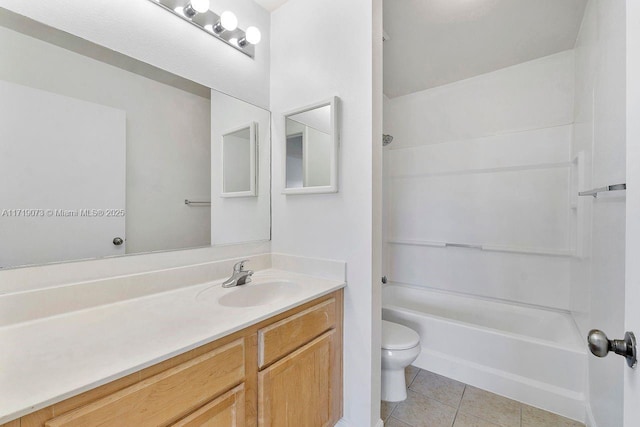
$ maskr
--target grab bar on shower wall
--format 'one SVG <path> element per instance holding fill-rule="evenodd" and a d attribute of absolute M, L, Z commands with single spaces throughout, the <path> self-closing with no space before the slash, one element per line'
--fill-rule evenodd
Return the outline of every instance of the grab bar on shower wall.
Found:
<path fill-rule="evenodd" d="M 578 193 L 579 196 L 592 196 L 597 199 L 598 193 L 614 191 L 621 191 L 626 190 L 626 183 L 622 184 L 611 185 L 604 187 L 598 188 L 587 191 L 581 192 Z"/>
<path fill-rule="evenodd" d="M 445 243 L 445 247 L 456 247 L 460 248 L 477 249 L 482 250 L 484 246 L 480 245 L 469 244 L 453 243 Z"/>
<path fill-rule="evenodd" d="M 186 199 L 185 200 L 185 205 L 211 205 L 211 202 L 209 201 L 193 201 Z"/>
<path fill-rule="evenodd" d="M 494 252 L 501 252 L 538 255 L 557 256 L 573 256 L 574 252 L 569 249 L 552 249 L 542 248 L 522 247 L 491 245 L 477 244 L 451 243 L 432 241 L 404 240 L 398 240 L 392 239 L 385 242 L 389 244 L 440 248 L 455 247 Z"/>

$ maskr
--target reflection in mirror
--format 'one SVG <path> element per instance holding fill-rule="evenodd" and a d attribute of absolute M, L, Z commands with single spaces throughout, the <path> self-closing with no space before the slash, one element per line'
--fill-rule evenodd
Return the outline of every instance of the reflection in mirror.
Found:
<path fill-rule="evenodd" d="M 329 101 L 311 106 L 286 115 L 285 123 L 286 131 L 286 158 L 284 164 L 285 188 L 283 192 L 288 194 L 337 192 L 337 159 L 338 143 L 336 109 L 337 97 Z"/>
<path fill-rule="evenodd" d="M 56 29 L 0 8 L 0 168 L 5 178 L 0 186 L 0 268 L 140 253 L 210 246 L 212 241 L 211 196 L 221 194 L 212 175 L 212 135 L 239 125 L 222 114 L 213 114 L 211 100 L 215 93 L 217 105 L 243 105 L 246 113 L 233 118 L 243 123 L 260 122 L 269 135 L 269 112 L 163 70 Z M 225 243 L 262 240 L 265 233 L 255 233 L 234 241 L 232 235 Z M 268 233 L 269 207 L 261 205 L 256 217 L 267 216 L 260 224 Z M 238 170 L 246 170 L 246 156 L 238 154 Z M 246 180 L 233 185 L 243 190 L 248 187 Z M 185 199 L 206 203 L 185 204 Z"/>
<path fill-rule="evenodd" d="M 222 154 L 223 188 L 222 197 L 237 197 L 256 196 L 256 123 L 252 123 L 241 128 L 224 134 L 222 138 Z"/>
<path fill-rule="evenodd" d="M 212 134 L 212 164 L 222 166 L 212 168 L 212 243 L 216 245 L 263 240 L 269 240 L 271 236 L 271 204 L 270 189 L 271 185 L 270 128 L 271 116 L 268 111 L 212 90 L 211 94 Z M 234 153 L 242 160 L 242 166 L 234 171 L 233 166 L 239 163 L 233 162 L 231 171 L 226 165 L 227 143 L 226 135 L 236 134 L 238 130 L 241 138 L 235 138 L 235 143 L 240 145 L 241 149 Z M 230 189 L 241 191 L 225 194 L 225 174 L 230 173 L 240 181 Z M 246 132 L 241 130 L 250 127 L 249 136 L 251 144 L 249 154 L 253 153 L 255 159 L 248 165 L 246 151 Z M 255 178 L 250 178 L 248 183 L 254 185 L 253 195 L 241 190 L 247 189 L 247 170 L 255 174 Z M 221 122 L 225 126 L 217 126 Z"/>

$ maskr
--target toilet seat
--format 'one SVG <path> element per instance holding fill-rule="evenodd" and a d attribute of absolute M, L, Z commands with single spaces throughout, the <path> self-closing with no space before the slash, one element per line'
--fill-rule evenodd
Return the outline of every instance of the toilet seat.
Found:
<path fill-rule="evenodd" d="M 410 349 L 417 346 L 419 344 L 420 338 L 417 332 L 403 325 L 383 320 L 382 323 L 382 342 L 381 346 L 383 350 L 403 350 Z"/>

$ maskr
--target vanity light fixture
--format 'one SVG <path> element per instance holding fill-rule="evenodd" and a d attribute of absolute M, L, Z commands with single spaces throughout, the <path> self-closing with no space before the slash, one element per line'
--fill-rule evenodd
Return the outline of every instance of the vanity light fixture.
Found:
<path fill-rule="evenodd" d="M 248 44 L 255 45 L 259 43 L 261 39 L 261 33 L 257 27 L 252 26 L 247 28 L 245 37 L 241 38 L 237 42 L 240 47 L 244 47 Z"/>
<path fill-rule="evenodd" d="M 246 31 L 238 28 L 238 19 L 234 13 L 230 11 L 225 11 L 219 15 L 210 10 L 210 0 L 149 0 L 152 2 L 204 31 L 243 53 L 252 58 L 255 56 L 255 45 L 259 43 L 261 39 L 261 34 L 259 29 L 254 26 L 249 26 Z"/>
<path fill-rule="evenodd" d="M 209 11 L 210 4 L 210 0 L 191 0 L 187 5 L 183 7 L 183 14 L 187 17 L 191 19 L 192 18 L 199 13 L 205 13 Z"/>
<path fill-rule="evenodd" d="M 234 31 L 238 26 L 238 20 L 236 16 L 232 11 L 226 11 L 221 14 L 220 19 L 213 28 L 213 32 L 220 33 L 226 30 L 229 31 Z"/>

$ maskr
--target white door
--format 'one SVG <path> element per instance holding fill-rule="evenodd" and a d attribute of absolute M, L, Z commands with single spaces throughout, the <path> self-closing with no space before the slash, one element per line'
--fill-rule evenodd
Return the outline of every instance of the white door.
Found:
<path fill-rule="evenodd" d="M 627 167 L 626 243 L 625 313 L 625 329 L 640 334 L 640 3 L 636 0 L 627 0 L 627 17 L 626 21 L 627 41 L 627 133 L 626 137 Z M 635 427 L 640 426 L 640 367 L 635 369 L 625 369 L 624 406 L 624 427 Z"/>
<path fill-rule="evenodd" d="M 126 115 L 124 111 L 0 80 L 0 246 L 0 268 L 125 254 L 125 245 L 114 245 L 114 238 L 125 238 L 125 187 Z"/>

